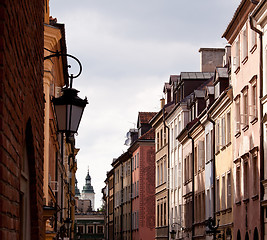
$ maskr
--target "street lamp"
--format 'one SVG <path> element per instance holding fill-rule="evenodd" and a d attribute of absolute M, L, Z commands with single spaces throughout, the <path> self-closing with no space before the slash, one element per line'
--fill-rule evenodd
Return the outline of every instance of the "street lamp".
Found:
<path fill-rule="evenodd" d="M 77 132 L 82 116 L 85 107 L 88 102 L 86 98 L 84 99 L 79 98 L 77 94 L 79 91 L 73 88 L 66 88 L 62 89 L 63 94 L 61 97 L 57 98 L 53 98 L 52 101 L 54 105 L 57 122 L 58 132 L 63 132 L 69 135 Z"/>
<path fill-rule="evenodd" d="M 67 76 L 70 78 L 70 87 L 62 88 L 63 95 L 57 98 L 53 97 L 52 101 L 54 105 L 58 132 L 66 133 L 67 137 L 72 134 L 77 133 L 78 129 L 83 113 L 85 107 L 88 103 L 87 98 L 81 99 L 78 95 L 78 90 L 72 88 L 73 79 L 78 77 L 82 71 L 82 66 L 79 60 L 75 57 L 69 54 L 58 52 L 54 52 L 46 48 L 44 49 L 54 54 L 44 57 L 44 60 L 51 59 L 49 58 L 64 56 L 72 58 L 77 62 L 80 68 L 78 74 L 74 76 L 73 74 Z"/>

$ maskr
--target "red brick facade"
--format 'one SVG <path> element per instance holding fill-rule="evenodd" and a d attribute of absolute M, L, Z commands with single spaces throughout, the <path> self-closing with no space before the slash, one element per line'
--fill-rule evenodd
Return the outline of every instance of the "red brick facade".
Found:
<path fill-rule="evenodd" d="M 0 239 L 19 239 L 21 235 L 22 223 L 21 214 L 21 174 L 23 162 L 27 158 L 28 166 L 31 225 L 30 235 L 32 239 L 43 239 L 42 232 L 43 181 L 43 132 L 44 106 L 43 83 L 43 20 L 44 2 L 40 0 L 35 1 L 29 0 L 0 0 Z M 25 158 L 25 148 L 27 153 Z"/>

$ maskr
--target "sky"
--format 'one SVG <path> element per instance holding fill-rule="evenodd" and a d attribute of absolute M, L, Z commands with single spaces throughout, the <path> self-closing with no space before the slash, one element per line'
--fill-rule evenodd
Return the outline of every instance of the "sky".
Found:
<path fill-rule="evenodd" d="M 76 148 L 80 149 L 77 156 L 78 168 L 76 175 L 80 192 L 85 182 L 85 178 L 89 170 L 95 192 L 95 209 L 100 208 L 102 204 L 102 189 L 105 185 L 106 174 L 112 167 L 111 165 L 113 158 L 117 158 L 128 149 L 125 145 L 126 135 L 130 128 L 136 127 L 138 112 L 158 112 L 160 108 L 160 100 L 163 96 L 163 89 L 164 83 L 169 81 L 170 75 L 188 71 L 200 71 L 200 60 L 199 49 L 208 47 L 225 48 L 227 41 L 221 37 L 241 0 L 194 0 L 190 1 L 174 0 L 78 0 L 50 0 L 50 15 L 57 19 L 57 23 L 65 23 L 67 52 L 75 56 L 81 61 L 83 68 L 81 76 L 74 80 L 73 87 L 80 91 L 79 96 L 83 98 L 87 96 L 89 103 L 84 112 L 76 139 Z M 72 67 L 68 72 L 76 74 L 77 68 L 74 62 L 69 61 Z"/>

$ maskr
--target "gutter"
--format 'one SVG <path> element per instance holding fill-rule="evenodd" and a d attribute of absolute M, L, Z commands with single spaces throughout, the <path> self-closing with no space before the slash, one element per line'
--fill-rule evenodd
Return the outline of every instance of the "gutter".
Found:
<path fill-rule="evenodd" d="M 195 185 L 194 164 L 195 166 L 194 162 L 195 160 L 194 151 L 194 140 L 191 135 L 191 133 L 187 127 L 187 135 L 190 140 L 191 138 L 192 144 L 192 240 L 194 239 L 195 233 L 194 219 L 195 209 Z"/>
<path fill-rule="evenodd" d="M 257 28 L 256 28 L 253 23 L 254 18 L 250 14 L 249 19 L 250 26 L 252 30 L 259 34 L 260 44 L 260 67 L 259 71 L 260 91 L 259 99 L 261 100 L 263 96 L 263 42 L 262 38 L 264 33 Z M 263 120 L 262 122 L 263 116 L 263 107 L 261 101 L 259 101 L 260 118 L 260 181 L 261 183 L 264 179 L 264 157 L 263 128 Z M 265 238 L 264 237 L 264 214 L 264 209 L 261 205 L 261 217 L 260 215 L 261 221 L 261 239 Z M 263 200 L 264 190 L 261 184 L 260 189 L 260 200 Z M 258 4 L 253 2 L 256 2 L 251 0 L 252 3 L 256 4 Z"/>
<path fill-rule="evenodd" d="M 167 128 L 168 132 L 168 156 L 167 160 L 168 164 L 168 169 L 170 165 L 170 148 L 169 150 L 170 142 L 170 128 L 166 125 L 165 114 L 165 108 L 162 109 L 163 115 L 163 123 L 165 128 Z M 169 197 L 169 188 L 167 192 L 168 208 L 168 223 L 170 219 L 170 214 L 169 216 L 170 211 L 170 207 L 169 204 L 170 206 Z M 168 238 L 169 240 L 170 226 L 170 222 L 167 226 L 168 230 Z M 169 183 L 169 171 L 168 173 L 168 185 Z"/>
<path fill-rule="evenodd" d="M 216 186 L 215 182 L 216 172 L 215 155 L 215 121 L 210 117 L 210 113 L 208 113 L 207 116 L 207 120 L 213 124 L 213 132 L 212 139 L 213 143 L 212 147 L 213 155 L 213 186 L 213 217 L 215 223 L 216 215 Z M 216 235 L 214 233 L 213 238 L 214 240 L 216 239 Z"/>

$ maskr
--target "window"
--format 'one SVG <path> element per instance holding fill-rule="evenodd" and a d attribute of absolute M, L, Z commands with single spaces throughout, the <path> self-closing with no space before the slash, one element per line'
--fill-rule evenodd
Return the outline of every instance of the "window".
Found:
<path fill-rule="evenodd" d="M 240 201 L 241 193 L 241 178 L 240 165 L 239 163 L 236 167 L 236 202 L 239 202 Z"/>
<path fill-rule="evenodd" d="M 256 75 L 255 75 L 250 82 L 251 84 L 251 105 L 249 106 L 250 108 L 250 113 L 249 113 L 251 117 L 251 122 L 253 122 L 256 118 L 257 120 L 257 95 L 256 78 L 257 78 Z"/>
<path fill-rule="evenodd" d="M 222 186 L 221 191 L 221 202 L 223 211 L 225 208 L 226 210 L 226 204 L 225 199 L 226 201 L 225 197 L 226 199 L 226 190 L 225 183 L 226 185 L 225 179 L 225 175 L 223 175 L 222 178 L 222 183 L 221 181 Z"/>
<path fill-rule="evenodd" d="M 166 202 L 164 202 L 164 222 L 163 223 L 165 227 L 167 224 L 167 211 Z"/>
<path fill-rule="evenodd" d="M 203 191 L 202 194 L 202 208 L 201 206 L 202 212 L 201 217 L 201 221 L 204 221 L 205 219 L 205 191 Z"/>
<path fill-rule="evenodd" d="M 228 172 L 227 175 L 227 208 L 230 208 L 231 206 L 231 172 Z"/>
<path fill-rule="evenodd" d="M 164 131 L 163 135 L 164 141 L 164 145 L 166 145 L 167 136 L 166 135 L 166 128 L 164 126 Z"/>
<path fill-rule="evenodd" d="M 187 156 L 184 160 L 184 181 L 186 182 L 188 180 L 187 173 L 187 167 L 188 169 L 187 162 Z"/>
<path fill-rule="evenodd" d="M 160 168 L 160 184 L 164 183 L 163 182 L 163 164 L 161 161 Z"/>
<path fill-rule="evenodd" d="M 88 232 L 86 232 L 90 234 L 94 233 L 93 228 L 93 226 L 88 226 L 87 230 L 88 228 Z"/>
<path fill-rule="evenodd" d="M 235 131 L 237 135 L 240 131 L 240 120 L 241 122 L 240 113 L 240 96 L 238 95 L 235 100 L 235 115 L 236 123 L 236 127 Z"/>
<path fill-rule="evenodd" d="M 132 157 L 131 160 L 132 167 L 132 171 L 134 171 L 134 157 Z"/>
<path fill-rule="evenodd" d="M 251 42 L 250 48 L 250 50 L 252 53 L 255 48 L 257 43 L 256 36 L 256 32 L 255 31 L 251 29 L 250 32 L 250 44 Z"/>
<path fill-rule="evenodd" d="M 157 164 L 157 187 L 159 184 L 160 175 L 159 170 L 159 164 Z"/>
<path fill-rule="evenodd" d="M 161 226 L 159 225 L 160 223 L 160 213 L 159 204 L 157 204 L 157 226 Z"/>
<path fill-rule="evenodd" d="M 218 120 L 216 123 L 216 151 L 217 153 L 220 149 L 220 123 Z"/>
<path fill-rule="evenodd" d="M 197 152 L 198 154 L 197 147 L 198 146 L 195 146 L 194 151 L 194 158 L 195 156 L 194 162 L 194 166 L 195 164 L 194 169 L 194 170 L 195 175 L 198 171 L 198 157 Z"/>
<path fill-rule="evenodd" d="M 211 216 L 211 210 L 212 212 L 211 207 L 211 200 L 210 191 L 211 190 L 207 189 L 207 200 L 206 198 L 207 205 L 206 206 L 208 207 L 208 211 L 207 209 L 208 213 L 207 211 L 208 217 Z"/>
<path fill-rule="evenodd" d="M 209 131 L 206 135 L 206 162 L 209 162 L 211 159 L 212 158 L 211 153 L 212 144 L 211 143 L 211 134 Z"/>
<path fill-rule="evenodd" d="M 205 164 L 205 150 L 204 141 L 199 141 L 198 146 L 198 155 L 199 169 L 204 168 Z"/>
<path fill-rule="evenodd" d="M 224 147 L 226 143 L 226 129 L 225 122 L 225 118 L 224 115 L 221 119 L 221 143 L 222 147 Z"/>
<path fill-rule="evenodd" d="M 231 141 L 231 113 L 230 111 L 226 113 L 226 142 L 228 145 Z"/>
<path fill-rule="evenodd" d="M 237 73 L 238 69 L 239 71 L 240 65 L 240 41 L 239 36 L 238 36 L 236 41 L 234 45 L 235 53 L 234 52 L 233 63 L 234 66 L 233 67 L 235 73 Z"/>
<path fill-rule="evenodd" d="M 137 169 L 139 166 L 139 151 L 137 154 Z"/>
<path fill-rule="evenodd" d="M 243 115 L 243 121 L 242 123 L 244 124 L 244 128 L 243 129 L 247 127 L 248 125 L 248 90 L 246 86 L 242 91 L 243 95 L 243 112 L 242 117 Z"/>
<path fill-rule="evenodd" d="M 167 171 L 166 160 L 164 160 L 164 182 L 168 181 L 167 180 Z"/>
<path fill-rule="evenodd" d="M 253 171 L 253 194 L 254 196 L 258 194 L 258 178 L 259 180 L 258 171 L 258 156 L 257 151 L 253 150 L 255 151 L 251 151 L 252 155 L 252 159 Z"/>
<path fill-rule="evenodd" d="M 246 60 L 248 56 L 248 30 L 246 25 L 245 25 L 243 30 L 242 33 L 242 44 L 241 42 L 242 46 L 242 62 L 244 63 Z"/>
<path fill-rule="evenodd" d="M 160 149 L 163 145 L 163 129 L 161 129 L 160 132 Z"/>
<path fill-rule="evenodd" d="M 248 159 L 245 159 L 245 161 L 243 161 L 243 178 L 244 194 L 243 192 L 244 199 L 247 199 L 249 195 L 248 194 Z"/>
<path fill-rule="evenodd" d="M 216 181 L 216 210 L 217 212 L 220 211 L 220 189 L 219 186 L 220 188 L 219 183 L 219 178 L 217 178 Z"/>
<path fill-rule="evenodd" d="M 139 181 L 137 181 L 137 196 L 139 196 Z"/>
<path fill-rule="evenodd" d="M 83 232 L 84 234 L 83 226 L 78 226 L 78 227 L 77 231 L 82 234 Z"/>
<path fill-rule="evenodd" d="M 188 160 L 189 158 L 189 168 L 188 169 L 189 171 L 188 176 L 189 174 L 189 179 L 192 179 L 193 175 L 192 177 L 192 170 L 193 162 L 192 153 L 190 153 Z"/>
<path fill-rule="evenodd" d="M 157 145 L 156 144 L 157 147 L 157 151 L 158 151 L 160 147 L 159 146 L 159 132 L 157 132 L 157 141 L 156 139 Z"/>
<path fill-rule="evenodd" d="M 102 234 L 103 232 L 103 226 L 97 226 L 97 233 L 101 234 L 100 233 Z"/>

